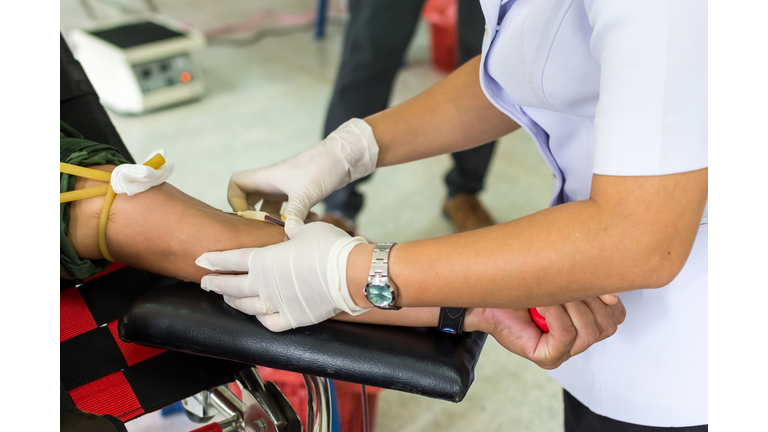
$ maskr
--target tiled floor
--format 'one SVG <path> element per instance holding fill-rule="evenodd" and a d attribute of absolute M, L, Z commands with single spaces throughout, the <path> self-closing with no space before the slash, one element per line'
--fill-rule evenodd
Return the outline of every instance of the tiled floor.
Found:
<path fill-rule="evenodd" d="M 131 117 L 111 116 L 132 154 L 138 159 L 161 147 L 177 168 L 170 182 L 189 194 L 221 209 L 227 208 L 225 190 L 230 175 L 235 171 L 267 165 L 293 154 L 318 142 L 338 62 L 344 25 L 330 25 L 326 39 L 315 41 L 309 32 L 267 39 L 248 47 L 209 46 L 195 54 L 206 82 L 206 96 L 197 102 L 143 116 Z M 392 391 L 381 393 L 376 432 L 437 431 L 507 431 L 550 432 L 562 430 L 560 387 L 543 371 L 504 350 L 492 340 L 488 340 L 477 368 L 476 380 L 463 403 L 455 404 Z M 452 163 L 447 155 L 410 164 L 382 169 L 362 188 L 368 200 L 358 220 L 359 231 L 370 239 L 399 242 L 450 234 L 450 226 L 442 215 L 441 206 L 446 190 L 442 179 Z M 481 199 L 498 222 L 528 214 L 547 206 L 551 176 L 531 140 L 523 130 L 502 139 L 496 151 Z M 157 0 L 160 10 L 171 18 L 203 28 L 242 21 L 263 7 L 294 13 L 303 12 L 316 6 L 312 0 L 249 1 Z M 426 29 L 422 24 L 411 47 L 406 64 L 395 84 L 393 103 L 404 101 L 445 77 L 429 64 L 429 41 Z M 128 424 L 131 431 L 181 431 L 195 428 L 182 417 L 161 418 L 155 414 Z M 61 29 L 65 36 L 73 27 L 93 25 L 77 0 L 61 0 Z M 101 17 L 114 17 L 120 13 L 92 2 Z M 144 3 L 137 0 L 128 3 L 141 8 Z"/>

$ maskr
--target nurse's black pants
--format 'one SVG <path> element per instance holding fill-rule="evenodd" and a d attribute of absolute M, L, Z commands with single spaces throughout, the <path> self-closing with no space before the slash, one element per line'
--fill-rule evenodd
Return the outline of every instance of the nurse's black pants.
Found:
<path fill-rule="evenodd" d="M 568 392 L 563 389 L 564 401 L 564 416 L 565 432 L 663 432 L 667 431 L 672 432 L 706 432 L 708 429 L 708 425 L 701 425 L 686 427 L 654 427 L 644 426 L 618 421 L 596 414 L 580 402 Z"/>
<path fill-rule="evenodd" d="M 424 0 L 349 0 L 350 18 L 346 32 L 341 63 L 326 119 L 324 136 L 328 135 L 343 123 L 352 118 L 364 118 L 387 108 L 395 76 L 403 64 L 404 55 L 415 31 Z M 481 146 L 453 154 L 454 166 L 445 179 L 448 189 L 448 196 L 453 197 L 461 193 L 478 193 L 483 187 L 484 180 L 493 151 L 495 141 Z M 463 63 L 481 53 L 485 24 L 480 4 L 477 0 L 459 0 L 458 21 L 458 34 L 459 62 Z M 333 193 L 325 199 L 326 211 L 338 211 L 353 220 L 363 206 L 363 196 L 355 190 L 356 185 L 366 180 L 367 176 Z"/>

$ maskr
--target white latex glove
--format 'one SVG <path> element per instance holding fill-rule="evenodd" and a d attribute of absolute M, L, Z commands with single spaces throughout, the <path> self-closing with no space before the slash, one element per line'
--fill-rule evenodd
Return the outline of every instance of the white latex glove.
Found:
<path fill-rule="evenodd" d="M 231 306 L 243 312 L 256 316 L 267 329 L 277 332 L 318 323 L 334 316 L 343 311 L 355 316 L 368 310 L 357 307 L 350 297 L 346 281 L 346 267 L 348 255 L 355 245 L 368 243 L 363 237 L 351 237 L 341 229 L 323 222 L 297 225 L 293 238 L 286 242 L 262 248 L 251 248 L 202 254 L 195 264 L 213 271 L 249 273 L 236 275 L 211 274 L 203 277 L 201 283 L 203 289 L 224 295 L 224 300 Z"/>
<path fill-rule="evenodd" d="M 296 218 L 292 223 L 286 222 L 285 230 L 288 237 L 293 238 L 296 234 L 296 230 L 306 218 L 311 208 L 336 190 L 373 172 L 376 166 L 379 150 L 371 128 L 364 120 L 354 118 L 343 124 L 317 145 L 304 152 L 267 167 L 238 172 L 231 177 L 227 193 L 229 203 L 234 211 L 246 211 L 262 199 L 277 201 L 283 201 L 287 198 L 288 202 L 283 213 L 287 217 L 292 216 Z"/>

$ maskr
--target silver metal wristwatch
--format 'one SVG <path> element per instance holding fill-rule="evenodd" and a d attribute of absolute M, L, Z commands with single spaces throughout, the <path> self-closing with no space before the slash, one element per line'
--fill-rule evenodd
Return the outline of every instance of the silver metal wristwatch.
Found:
<path fill-rule="evenodd" d="M 377 308 L 387 310 L 398 310 L 402 308 L 395 306 L 397 295 L 394 289 L 390 286 L 388 276 L 388 262 L 389 254 L 392 248 L 397 243 L 378 243 L 373 251 L 371 266 L 369 274 L 368 282 L 364 289 L 364 293 L 371 304 Z"/>

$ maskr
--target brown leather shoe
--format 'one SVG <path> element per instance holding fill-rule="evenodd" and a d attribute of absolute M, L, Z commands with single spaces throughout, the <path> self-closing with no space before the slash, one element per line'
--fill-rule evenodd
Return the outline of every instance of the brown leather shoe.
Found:
<path fill-rule="evenodd" d="M 444 205 L 444 213 L 451 221 L 456 232 L 458 233 L 491 226 L 495 224 L 480 202 L 475 194 L 460 194 L 455 197 L 447 200 Z"/>

